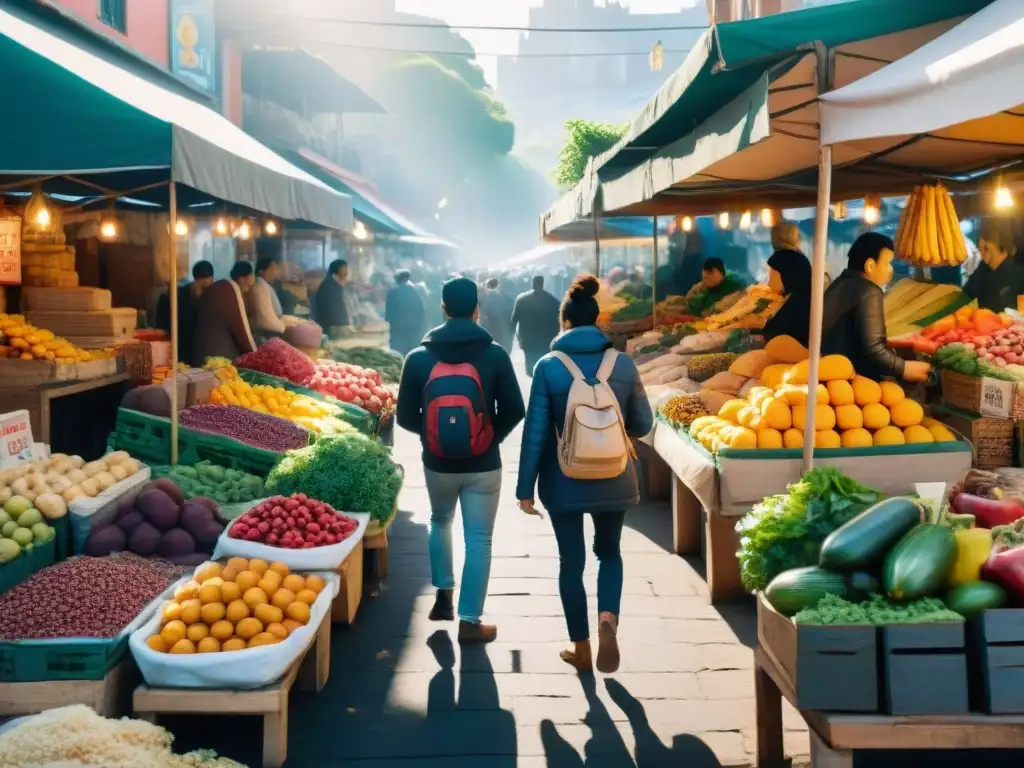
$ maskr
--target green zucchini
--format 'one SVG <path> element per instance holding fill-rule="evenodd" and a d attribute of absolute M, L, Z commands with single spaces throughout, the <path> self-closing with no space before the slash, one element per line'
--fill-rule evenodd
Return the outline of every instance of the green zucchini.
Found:
<path fill-rule="evenodd" d="M 979 581 L 962 584 L 954 588 L 945 596 L 944 601 L 949 609 L 967 618 L 974 618 L 985 610 L 1000 608 L 1007 602 L 1006 592 L 998 585 L 989 582 Z"/>
<path fill-rule="evenodd" d="M 851 599 L 866 599 L 876 594 L 880 594 L 880 580 L 870 573 L 857 571 L 847 575 L 847 582 Z"/>
<path fill-rule="evenodd" d="M 767 600 L 779 613 L 788 616 L 794 615 L 802 609 L 816 605 L 822 597 L 828 594 L 844 597 L 848 595 L 847 581 L 844 575 L 814 566 L 791 569 L 783 572 L 770 582 L 764 593 Z"/>
<path fill-rule="evenodd" d="M 957 548 L 953 532 L 947 527 L 929 523 L 921 523 L 908 532 L 889 552 L 884 561 L 882 572 L 882 583 L 885 593 L 891 600 L 899 602 L 911 601 L 934 595 L 942 588 L 955 559 Z"/>
<path fill-rule="evenodd" d="M 920 504 L 908 498 L 896 497 L 883 500 L 870 507 L 835 530 L 825 539 L 820 550 L 819 565 L 823 568 L 847 571 L 866 567 L 880 560 L 891 547 L 916 525 L 925 519 L 925 513 Z"/>

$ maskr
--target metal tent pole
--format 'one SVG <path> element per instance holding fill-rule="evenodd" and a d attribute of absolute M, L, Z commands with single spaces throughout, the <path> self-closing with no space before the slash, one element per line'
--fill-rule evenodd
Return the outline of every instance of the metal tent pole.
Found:
<path fill-rule="evenodd" d="M 599 222 L 600 218 L 596 207 L 593 214 L 594 230 L 595 254 L 595 276 L 600 278 L 600 265 L 601 257 L 599 231 Z"/>
<path fill-rule="evenodd" d="M 652 321 L 654 326 L 657 326 L 657 271 L 659 267 L 658 236 L 658 218 L 656 215 L 653 219 L 652 244 L 653 258 L 652 256 L 653 268 L 651 283 L 652 293 Z"/>
<path fill-rule="evenodd" d="M 176 232 L 177 216 L 176 183 L 172 181 L 169 185 L 169 296 L 171 323 L 171 385 L 170 398 L 171 434 L 170 459 L 172 466 L 178 463 L 178 443 L 179 421 L 177 375 L 179 348 L 177 252 L 177 236 Z"/>

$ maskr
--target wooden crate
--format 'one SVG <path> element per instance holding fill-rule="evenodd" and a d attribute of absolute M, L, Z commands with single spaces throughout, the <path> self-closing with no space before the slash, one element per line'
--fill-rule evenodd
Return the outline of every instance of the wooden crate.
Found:
<path fill-rule="evenodd" d="M 882 649 L 885 703 L 887 713 L 895 715 L 946 715 L 961 714 L 969 712 L 965 627 L 962 622 L 887 626 L 880 629 Z"/>
<path fill-rule="evenodd" d="M 976 619 L 968 623 L 968 649 L 969 677 L 971 688 L 972 709 L 994 714 L 1024 714 L 1024 609 L 999 609 L 985 611 Z"/>
<path fill-rule="evenodd" d="M 931 407 L 932 416 L 966 438 L 974 447 L 974 463 L 977 468 L 988 469 L 1012 466 L 1014 457 L 1014 422 L 1010 419 L 977 416 L 945 407 Z"/>
<path fill-rule="evenodd" d="M 332 605 L 331 619 L 333 623 L 353 624 L 362 599 L 363 582 L 364 544 L 361 540 L 353 550 L 338 570 L 341 580 L 339 592 Z"/>
<path fill-rule="evenodd" d="M 974 414 L 994 413 L 983 409 L 983 377 L 968 375 L 944 368 L 941 375 L 942 399 L 948 406 Z M 1011 392 L 1009 402 L 1001 403 L 998 407 L 1008 408 L 1008 417 L 1014 419 L 1024 419 L 1024 389 L 1015 383 L 1010 383 L 1009 388 Z"/>
<path fill-rule="evenodd" d="M 26 312 L 26 320 L 34 326 L 47 329 L 58 335 L 85 346 L 98 346 L 87 341 L 94 338 L 124 341 L 133 338 L 137 326 L 138 312 L 135 308 L 113 308 L 93 311 L 67 311 L 33 310 Z"/>
<path fill-rule="evenodd" d="M 134 661 L 130 657 L 126 657 L 111 669 L 102 680 L 56 681 L 13 683 L 0 683 L 0 717 L 5 717 L 36 714 L 51 709 L 74 704 L 84 704 L 91 707 L 103 717 L 114 718 L 130 713 L 132 691 L 141 679 Z"/>
<path fill-rule="evenodd" d="M 28 311 L 90 311 L 109 310 L 112 306 L 112 293 L 108 290 L 90 287 L 67 287 L 63 288 L 41 287 L 24 287 L 22 291 L 22 299 Z"/>
<path fill-rule="evenodd" d="M 133 707 L 136 717 L 155 723 L 159 715 L 263 715 L 263 768 L 282 768 L 287 757 L 289 700 L 292 687 L 298 685 L 299 690 L 319 692 L 325 685 L 329 674 L 331 618 L 325 616 L 311 645 L 292 665 L 281 680 L 260 689 L 243 691 L 157 688 L 141 685 L 134 690 Z"/>
<path fill-rule="evenodd" d="M 773 659 L 788 679 L 788 685 L 794 692 L 794 704 L 798 709 L 877 713 L 879 709 L 879 690 L 876 628 L 872 626 L 837 627 L 833 626 L 799 626 L 773 609 L 763 595 L 758 595 L 758 640 L 761 651 Z"/>

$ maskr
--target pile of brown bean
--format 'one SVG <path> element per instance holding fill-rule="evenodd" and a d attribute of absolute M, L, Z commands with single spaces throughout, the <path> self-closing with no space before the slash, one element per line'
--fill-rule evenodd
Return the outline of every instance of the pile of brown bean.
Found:
<path fill-rule="evenodd" d="M 44 569 L 0 596 L 0 640 L 17 640 L 55 638 L 110 638 L 116 636 L 141 613 L 143 609 L 187 570 L 163 561 L 149 560 L 125 552 L 107 557 L 75 557 Z"/>

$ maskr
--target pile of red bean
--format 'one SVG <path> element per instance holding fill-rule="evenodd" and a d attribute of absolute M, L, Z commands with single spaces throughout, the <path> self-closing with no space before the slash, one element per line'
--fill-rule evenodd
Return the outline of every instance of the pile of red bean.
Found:
<path fill-rule="evenodd" d="M 180 419 L 182 425 L 199 430 L 226 436 L 255 447 L 277 452 L 283 452 L 309 445 L 309 433 L 303 428 L 284 419 L 238 406 L 217 404 L 201 404 L 192 406 L 182 411 Z"/>
<path fill-rule="evenodd" d="M 126 552 L 102 558 L 75 557 L 44 569 L 0 596 L 0 640 L 18 640 L 52 638 L 110 638 L 119 634 L 156 598 L 187 570 L 163 561 L 148 560 Z"/>

